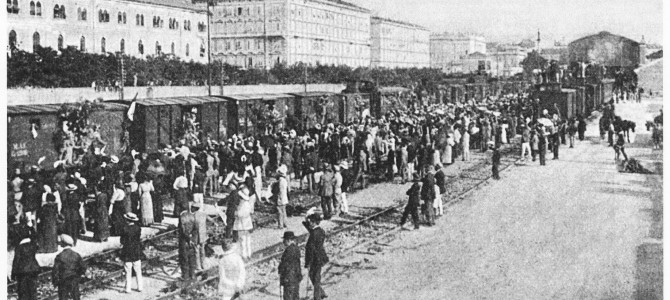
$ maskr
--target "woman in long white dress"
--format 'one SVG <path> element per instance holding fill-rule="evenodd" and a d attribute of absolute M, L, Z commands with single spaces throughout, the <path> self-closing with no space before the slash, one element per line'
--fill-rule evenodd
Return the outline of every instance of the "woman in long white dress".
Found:
<path fill-rule="evenodd" d="M 145 227 L 149 226 L 154 222 L 153 207 L 153 203 L 151 193 L 154 189 L 152 182 L 148 176 L 143 176 L 142 180 L 143 182 L 139 184 L 138 191 L 140 195 L 140 204 L 142 219 L 142 223 Z"/>

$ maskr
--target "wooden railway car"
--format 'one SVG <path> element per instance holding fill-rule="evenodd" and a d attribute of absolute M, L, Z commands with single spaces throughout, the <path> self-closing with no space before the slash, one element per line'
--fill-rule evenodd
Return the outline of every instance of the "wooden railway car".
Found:
<path fill-rule="evenodd" d="M 577 91 L 574 89 L 570 89 L 562 88 L 560 84 L 547 84 L 545 85 L 538 85 L 533 98 L 540 98 L 540 109 L 545 109 L 550 112 L 554 112 L 558 108 L 561 117 L 569 119 L 577 116 Z"/>
<path fill-rule="evenodd" d="M 228 134 L 229 111 L 225 100 L 217 97 L 172 97 L 168 98 L 137 99 L 134 114 L 134 119 L 129 130 L 131 148 L 140 151 L 152 152 L 158 150 L 161 144 L 174 144 L 184 137 L 186 119 L 191 115 L 195 115 L 195 121 L 203 132 L 209 134 L 211 138 L 220 140 L 226 138 Z"/>
<path fill-rule="evenodd" d="M 391 111 L 398 109 L 405 109 L 410 106 L 411 96 L 411 90 L 403 87 L 380 87 L 373 95 L 373 101 L 371 101 L 372 112 L 373 116 L 379 117 L 385 115 Z"/>
<path fill-rule="evenodd" d="M 56 148 L 54 135 L 58 130 L 59 114 L 62 104 L 48 104 L 44 105 L 29 105 L 7 106 L 8 117 L 7 126 L 8 168 L 23 168 L 28 165 L 36 165 L 41 156 L 45 158 L 41 165 L 45 169 L 52 169 L 54 164 L 58 159 L 59 154 Z M 89 120 L 89 124 L 100 125 L 99 131 L 106 144 L 105 153 L 112 155 L 118 155 L 121 147 L 122 125 L 128 106 L 116 103 L 102 102 L 92 104 Z M 35 135 L 32 130 L 32 124 L 35 124 Z M 65 107 L 74 107 L 71 103 Z"/>
<path fill-rule="evenodd" d="M 340 115 L 342 102 L 340 99 L 343 95 L 327 92 L 305 92 L 301 93 L 291 93 L 294 97 L 293 104 L 293 108 L 291 112 L 294 117 L 291 126 L 296 126 L 292 129 L 295 129 L 300 132 L 311 128 L 316 124 L 338 123 L 341 119 Z"/>
<path fill-rule="evenodd" d="M 340 119 L 338 120 L 342 123 L 347 123 L 352 122 L 361 118 L 365 115 L 370 115 L 371 109 L 371 102 L 372 94 L 368 93 L 343 93 L 338 96 L 340 102 L 339 107 Z"/>
<path fill-rule="evenodd" d="M 251 95 L 241 95 L 217 96 L 216 98 L 226 100 L 229 113 L 228 125 L 230 133 L 242 133 L 246 135 L 254 135 L 263 134 L 266 126 L 271 124 L 276 130 L 286 126 L 288 112 L 295 109 L 293 104 L 294 96 L 287 94 L 253 94 Z"/>

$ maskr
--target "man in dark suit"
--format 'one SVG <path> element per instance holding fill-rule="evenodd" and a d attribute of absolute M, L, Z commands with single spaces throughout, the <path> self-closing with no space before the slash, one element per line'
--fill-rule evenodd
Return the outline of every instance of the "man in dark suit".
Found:
<path fill-rule="evenodd" d="M 124 266 L 126 275 L 125 293 L 131 293 L 131 281 L 133 270 L 135 271 L 137 279 L 137 290 L 141 292 L 143 284 L 141 269 L 142 245 L 141 242 L 141 228 L 137 223 L 139 220 L 135 214 L 131 213 L 126 213 L 124 216 L 128 223 L 122 230 L 120 240 L 122 247 L 120 257 L 124 262 Z"/>
<path fill-rule="evenodd" d="M 79 300 L 80 298 L 79 284 L 81 276 L 85 274 L 86 270 L 86 266 L 81 256 L 71 248 L 75 242 L 69 235 L 61 235 L 60 239 L 65 248 L 61 253 L 56 256 L 54 266 L 52 272 L 52 282 L 58 289 L 59 300 L 70 299 Z"/>
<path fill-rule="evenodd" d="M 425 208 L 424 213 L 429 227 L 435 225 L 433 205 L 435 200 L 435 178 L 433 174 L 433 166 L 430 165 L 425 168 L 425 175 L 422 181 L 421 197 L 424 202 Z"/>
<path fill-rule="evenodd" d="M 184 211 L 180 214 L 179 223 L 179 259 L 182 272 L 182 278 L 185 280 L 190 280 L 195 278 L 196 262 L 196 257 L 195 248 L 198 237 L 198 232 L 196 226 L 195 214 L 191 211 Z M 192 208 L 192 210 L 197 210 L 197 208 Z"/>
<path fill-rule="evenodd" d="M 278 269 L 280 280 L 280 285 L 284 288 L 283 300 L 296 300 L 300 299 L 299 294 L 299 286 L 302 279 L 300 260 L 300 251 L 296 243 L 294 233 L 291 231 L 284 232 L 283 241 L 286 248 L 282 256 Z"/>
<path fill-rule="evenodd" d="M 17 281 L 18 299 L 21 300 L 37 300 L 37 276 L 40 271 L 40 267 L 35 257 L 38 249 L 37 243 L 34 241 L 34 237 L 28 237 L 20 241 L 22 242 L 15 248 L 15 254 L 11 271 L 11 278 Z"/>
<path fill-rule="evenodd" d="M 309 233 L 309 237 L 306 245 L 305 258 L 305 267 L 309 269 L 308 275 L 314 287 L 314 300 L 320 300 L 327 297 L 327 296 L 321 287 L 321 268 L 329 261 L 323 245 L 326 237 L 325 231 L 318 226 L 322 217 L 318 214 L 312 214 L 307 217 L 307 220 L 303 222 Z"/>

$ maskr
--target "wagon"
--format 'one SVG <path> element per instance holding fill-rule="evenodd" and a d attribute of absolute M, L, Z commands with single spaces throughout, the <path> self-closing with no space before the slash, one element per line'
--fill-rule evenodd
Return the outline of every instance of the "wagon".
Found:
<path fill-rule="evenodd" d="M 59 112 L 63 106 L 71 108 L 78 104 L 43 104 L 41 105 L 20 105 L 7 107 L 8 117 L 7 121 L 8 145 L 8 167 L 23 168 L 28 165 L 36 165 L 40 158 L 45 157 L 41 165 L 45 169 L 53 169 L 54 164 L 60 157 L 55 143 L 56 139 L 55 135 L 58 129 Z M 106 144 L 105 153 L 112 155 L 118 155 L 121 147 L 122 126 L 128 105 L 106 102 L 93 103 L 89 117 L 89 123 L 100 125 L 99 131 Z M 34 125 L 35 129 L 34 136 L 32 129 Z"/>

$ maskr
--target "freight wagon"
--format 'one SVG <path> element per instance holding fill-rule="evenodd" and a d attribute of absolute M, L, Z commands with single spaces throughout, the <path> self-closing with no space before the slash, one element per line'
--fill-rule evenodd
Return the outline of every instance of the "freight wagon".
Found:
<path fill-rule="evenodd" d="M 153 152 L 159 149 L 161 144 L 175 144 L 184 137 L 187 122 L 190 117 L 200 129 L 214 139 L 225 139 L 228 134 L 229 111 L 224 99 L 213 97 L 171 97 L 167 98 L 142 99 L 136 101 L 133 121 L 129 128 L 130 148 L 144 152 Z"/>
<path fill-rule="evenodd" d="M 263 134 L 268 124 L 277 130 L 286 127 L 288 112 L 293 110 L 292 103 L 294 96 L 287 94 L 253 94 L 251 95 L 242 95 L 220 96 L 213 97 L 221 101 L 225 101 L 229 114 L 228 124 L 230 135 L 234 133 L 241 133 L 247 135 L 256 135 Z"/>
<path fill-rule="evenodd" d="M 536 98 L 540 99 L 540 109 L 545 109 L 551 112 L 555 112 L 557 108 L 562 118 L 572 118 L 577 116 L 577 91 L 573 89 L 562 88 L 560 84 L 545 84 L 536 86 L 536 90 L 532 98 Z"/>
<path fill-rule="evenodd" d="M 24 168 L 31 165 L 36 165 L 40 158 L 44 157 L 41 167 L 45 169 L 53 169 L 54 164 L 59 158 L 59 151 L 56 146 L 59 118 L 59 113 L 64 106 L 71 109 L 79 107 L 72 104 L 45 104 L 41 105 L 29 105 L 7 106 L 7 126 L 8 168 Z M 123 104 L 104 102 L 92 103 L 89 118 L 89 124 L 100 125 L 99 131 L 103 139 L 107 143 L 104 152 L 111 155 L 118 155 L 121 147 L 122 126 L 128 106 Z"/>

